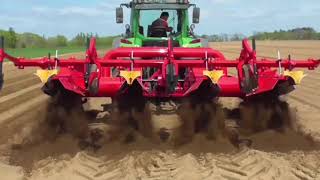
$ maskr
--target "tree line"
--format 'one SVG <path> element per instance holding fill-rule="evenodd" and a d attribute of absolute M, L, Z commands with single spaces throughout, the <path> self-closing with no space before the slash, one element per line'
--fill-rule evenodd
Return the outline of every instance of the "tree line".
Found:
<path fill-rule="evenodd" d="M 272 32 L 257 32 L 253 33 L 253 35 L 248 37 L 240 33 L 234 34 L 229 34 L 209 35 L 202 35 L 201 38 L 205 38 L 212 42 L 234 41 L 238 41 L 247 38 L 253 39 L 254 38 L 258 40 L 320 40 L 320 32 L 318 32 L 314 29 L 310 27 L 304 27 L 300 28 L 296 28 L 288 30 L 280 30 Z"/>
<path fill-rule="evenodd" d="M 115 37 L 111 36 L 101 37 L 97 35 L 99 34 L 87 33 L 78 33 L 75 37 L 70 40 L 68 40 L 68 38 L 63 35 L 59 35 L 52 37 L 48 37 L 48 38 L 43 35 L 42 36 L 34 33 L 16 33 L 13 28 L 9 28 L 9 30 L 8 31 L 2 30 L 0 30 L 0 36 L 4 36 L 5 42 L 5 47 L 8 48 L 50 48 L 65 47 L 69 46 L 74 47 L 85 47 L 87 42 L 87 39 L 92 37 L 96 37 L 97 42 L 97 46 L 107 46 L 107 47 L 112 45 L 112 42 Z"/>
<path fill-rule="evenodd" d="M 222 34 L 216 35 L 218 34 L 212 35 L 202 35 L 199 37 L 206 39 L 210 42 L 218 42 L 235 41 L 240 41 L 245 38 L 246 38 L 246 36 L 242 34 L 238 33 L 234 34 Z"/>
<path fill-rule="evenodd" d="M 254 35 L 250 38 L 255 38 L 258 40 L 320 40 L 320 32 L 318 32 L 314 29 L 310 27 L 305 27 L 301 28 L 297 28 L 289 30 L 282 30 L 271 32 L 262 32 L 254 33 Z"/>
<path fill-rule="evenodd" d="M 52 48 L 72 46 L 75 47 L 82 47 L 86 46 L 87 39 L 92 37 L 96 37 L 97 41 L 97 46 L 102 46 L 106 47 L 111 46 L 113 40 L 116 36 L 111 36 L 101 37 L 97 34 L 89 33 L 79 33 L 73 38 L 69 40 L 63 35 L 59 35 L 52 37 L 48 37 L 48 38 L 43 35 L 42 36 L 34 33 L 16 33 L 13 28 L 9 28 L 7 31 L 3 30 L 0 30 L 0 36 L 4 36 L 5 40 L 5 48 Z M 271 32 L 256 32 L 251 36 L 249 36 L 250 39 L 254 38 L 258 40 L 320 40 L 320 32 L 318 32 L 314 29 L 310 27 L 304 27 L 287 30 L 282 30 Z M 235 34 L 230 34 L 208 35 L 202 35 L 199 37 L 207 39 L 211 42 L 235 41 L 239 41 L 247 37 L 239 32 Z"/>

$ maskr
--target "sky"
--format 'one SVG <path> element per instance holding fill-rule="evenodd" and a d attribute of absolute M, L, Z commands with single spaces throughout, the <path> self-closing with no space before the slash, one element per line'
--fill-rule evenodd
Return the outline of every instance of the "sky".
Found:
<path fill-rule="evenodd" d="M 92 32 L 101 35 L 117 35 L 124 32 L 124 24 L 115 24 L 115 9 L 121 3 L 130 1 L 128 0 L 0 0 L 0 29 L 7 29 L 12 26 L 16 32 L 31 32 L 43 35 L 47 37 L 62 34 L 70 38 L 74 36 L 79 32 Z M 312 27 L 320 32 L 320 0 L 190 0 L 201 8 L 201 17 L 200 24 L 195 26 L 197 34 L 218 34 L 225 33 L 229 34 L 238 33 L 249 35 L 255 32 L 266 31 L 272 31 L 282 29 L 290 29 L 298 27 Z M 125 13 L 125 22 L 129 22 L 128 9 Z"/>

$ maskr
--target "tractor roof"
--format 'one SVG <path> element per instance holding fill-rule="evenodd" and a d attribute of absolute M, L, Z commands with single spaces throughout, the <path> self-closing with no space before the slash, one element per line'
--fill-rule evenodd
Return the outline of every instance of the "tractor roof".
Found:
<path fill-rule="evenodd" d="M 137 9 L 188 9 L 191 5 L 189 2 L 189 0 L 133 0 L 131 3 L 131 7 Z"/>
<path fill-rule="evenodd" d="M 132 2 L 136 4 L 189 4 L 189 0 L 133 0 Z"/>

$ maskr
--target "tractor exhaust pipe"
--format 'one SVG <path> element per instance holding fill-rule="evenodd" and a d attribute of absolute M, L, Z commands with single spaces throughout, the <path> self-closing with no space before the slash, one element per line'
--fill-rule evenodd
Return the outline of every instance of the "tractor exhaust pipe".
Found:
<path fill-rule="evenodd" d="M 4 81 L 3 66 L 4 56 L 3 58 L 4 54 L 4 38 L 2 35 L 0 38 L 0 92 L 3 86 Z"/>

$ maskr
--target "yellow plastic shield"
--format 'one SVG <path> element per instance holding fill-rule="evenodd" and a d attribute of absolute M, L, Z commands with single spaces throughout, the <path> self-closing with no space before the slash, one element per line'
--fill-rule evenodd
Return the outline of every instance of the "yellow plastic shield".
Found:
<path fill-rule="evenodd" d="M 303 71 L 284 71 L 284 76 L 288 76 L 292 78 L 294 81 L 296 85 L 300 84 L 303 78 L 307 76 Z"/>
<path fill-rule="evenodd" d="M 52 70 L 37 70 L 35 74 L 36 75 L 39 77 L 42 83 L 46 83 L 51 76 L 56 75 L 58 74 L 58 70 L 56 69 Z"/>
<path fill-rule="evenodd" d="M 203 75 L 208 77 L 213 82 L 211 83 L 217 84 L 220 79 L 224 74 L 225 73 L 221 70 L 217 70 L 211 71 L 205 70 L 203 73 Z"/>
<path fill-rule="evenodd" d="M 124 78 L 126 81 L 128 85 L 133 85 L 131 84 L 135 81 L 134 80 L 141 76 L 141 72 L 139 71 L 120 71 L 120 76 Z"/>

